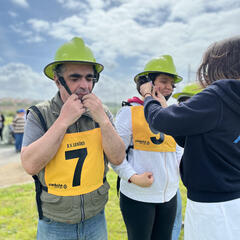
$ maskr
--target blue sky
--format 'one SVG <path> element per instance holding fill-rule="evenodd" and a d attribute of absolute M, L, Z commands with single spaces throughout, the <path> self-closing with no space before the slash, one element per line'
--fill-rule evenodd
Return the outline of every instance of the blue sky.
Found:
<path fill-rule="evenodd" d="M 133 79 L 135 75 L 143 70 L 145 64 L 153 58 L 165 54 L 172 55 L 179 75 L 185 80 L 176 87 L 178 92 L 186 83 L 195 79 L 195 72 L 201 61 L 202 54 L 211 43 L 218 40 L 239 34 L 240 0 L 114 0 L 1 0 L 0 17 L 0 98 L 4 97 L 25 98 L 44 100 L 52 97 L 57 89 L 52 81 L 45 77 L 42 70 L 48 63 L 52 62 L 56 51 L 60 45 L 76 36 L 82 37 L 94 53 L 97 62 L 102 63 L 105 68 L 101 75 L 100 81 L 95 87 L 94 91 L 104 102 L 109 101 L 119 102 L 137 94 Z"/>

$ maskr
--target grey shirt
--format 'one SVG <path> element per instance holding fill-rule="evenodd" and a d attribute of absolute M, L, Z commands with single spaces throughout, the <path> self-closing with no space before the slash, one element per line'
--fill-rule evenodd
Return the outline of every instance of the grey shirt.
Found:
<path fill-rule="evenodd" d="M 27 116 L 27 119 L 25 127 L 23 141 L 22 146 L 27 146 L 39 139 L 40 137 L 44 135 L 45 132 L 43 128 L 39 122 L 30 111 Z"/>

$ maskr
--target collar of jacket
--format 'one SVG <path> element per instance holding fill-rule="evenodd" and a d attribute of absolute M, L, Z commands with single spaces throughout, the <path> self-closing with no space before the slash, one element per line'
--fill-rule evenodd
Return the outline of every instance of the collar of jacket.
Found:
<path fill-rule="evenodd" d="M 52 113 L 57 117 L 59 116 L 61 109 L 64 103 L 63 102 L 60 96 L 60 92 L 58 91 L 56 95 L 53 97 L 51 101 L 51 105 Z M 87 109 L 85 113 L 82 114 L 82 116 L 86 116 L 92 119 L 93 119 L 91 114 L 89 110 Z"/>

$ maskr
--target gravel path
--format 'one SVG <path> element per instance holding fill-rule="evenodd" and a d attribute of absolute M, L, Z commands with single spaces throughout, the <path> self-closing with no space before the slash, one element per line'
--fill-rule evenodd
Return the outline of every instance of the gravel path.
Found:
<path fill-rule="evenodd" d="M 32 177 L 25 172 L 21 165 L 20 156 L 20 154 L 15 152 L 14 146 L 12 145 L 8 145 L 0 144 L 0 188 L 18 184 L 33 182 Z"/>

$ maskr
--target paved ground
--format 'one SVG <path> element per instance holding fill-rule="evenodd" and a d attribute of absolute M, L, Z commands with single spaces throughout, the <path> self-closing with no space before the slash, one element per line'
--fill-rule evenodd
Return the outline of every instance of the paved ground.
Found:
<path fill-rule="evenodd" d="M 33 182 L 32 177 L 25 172 L 21 165 L 20 156 L 20 154 L 15 152 L 15 149 L 13 145 L 8 145 L 0 144 L 0 187 L 4 187 L 9 186 L 16 184 L 20 184 L 29 182 Z"/>

